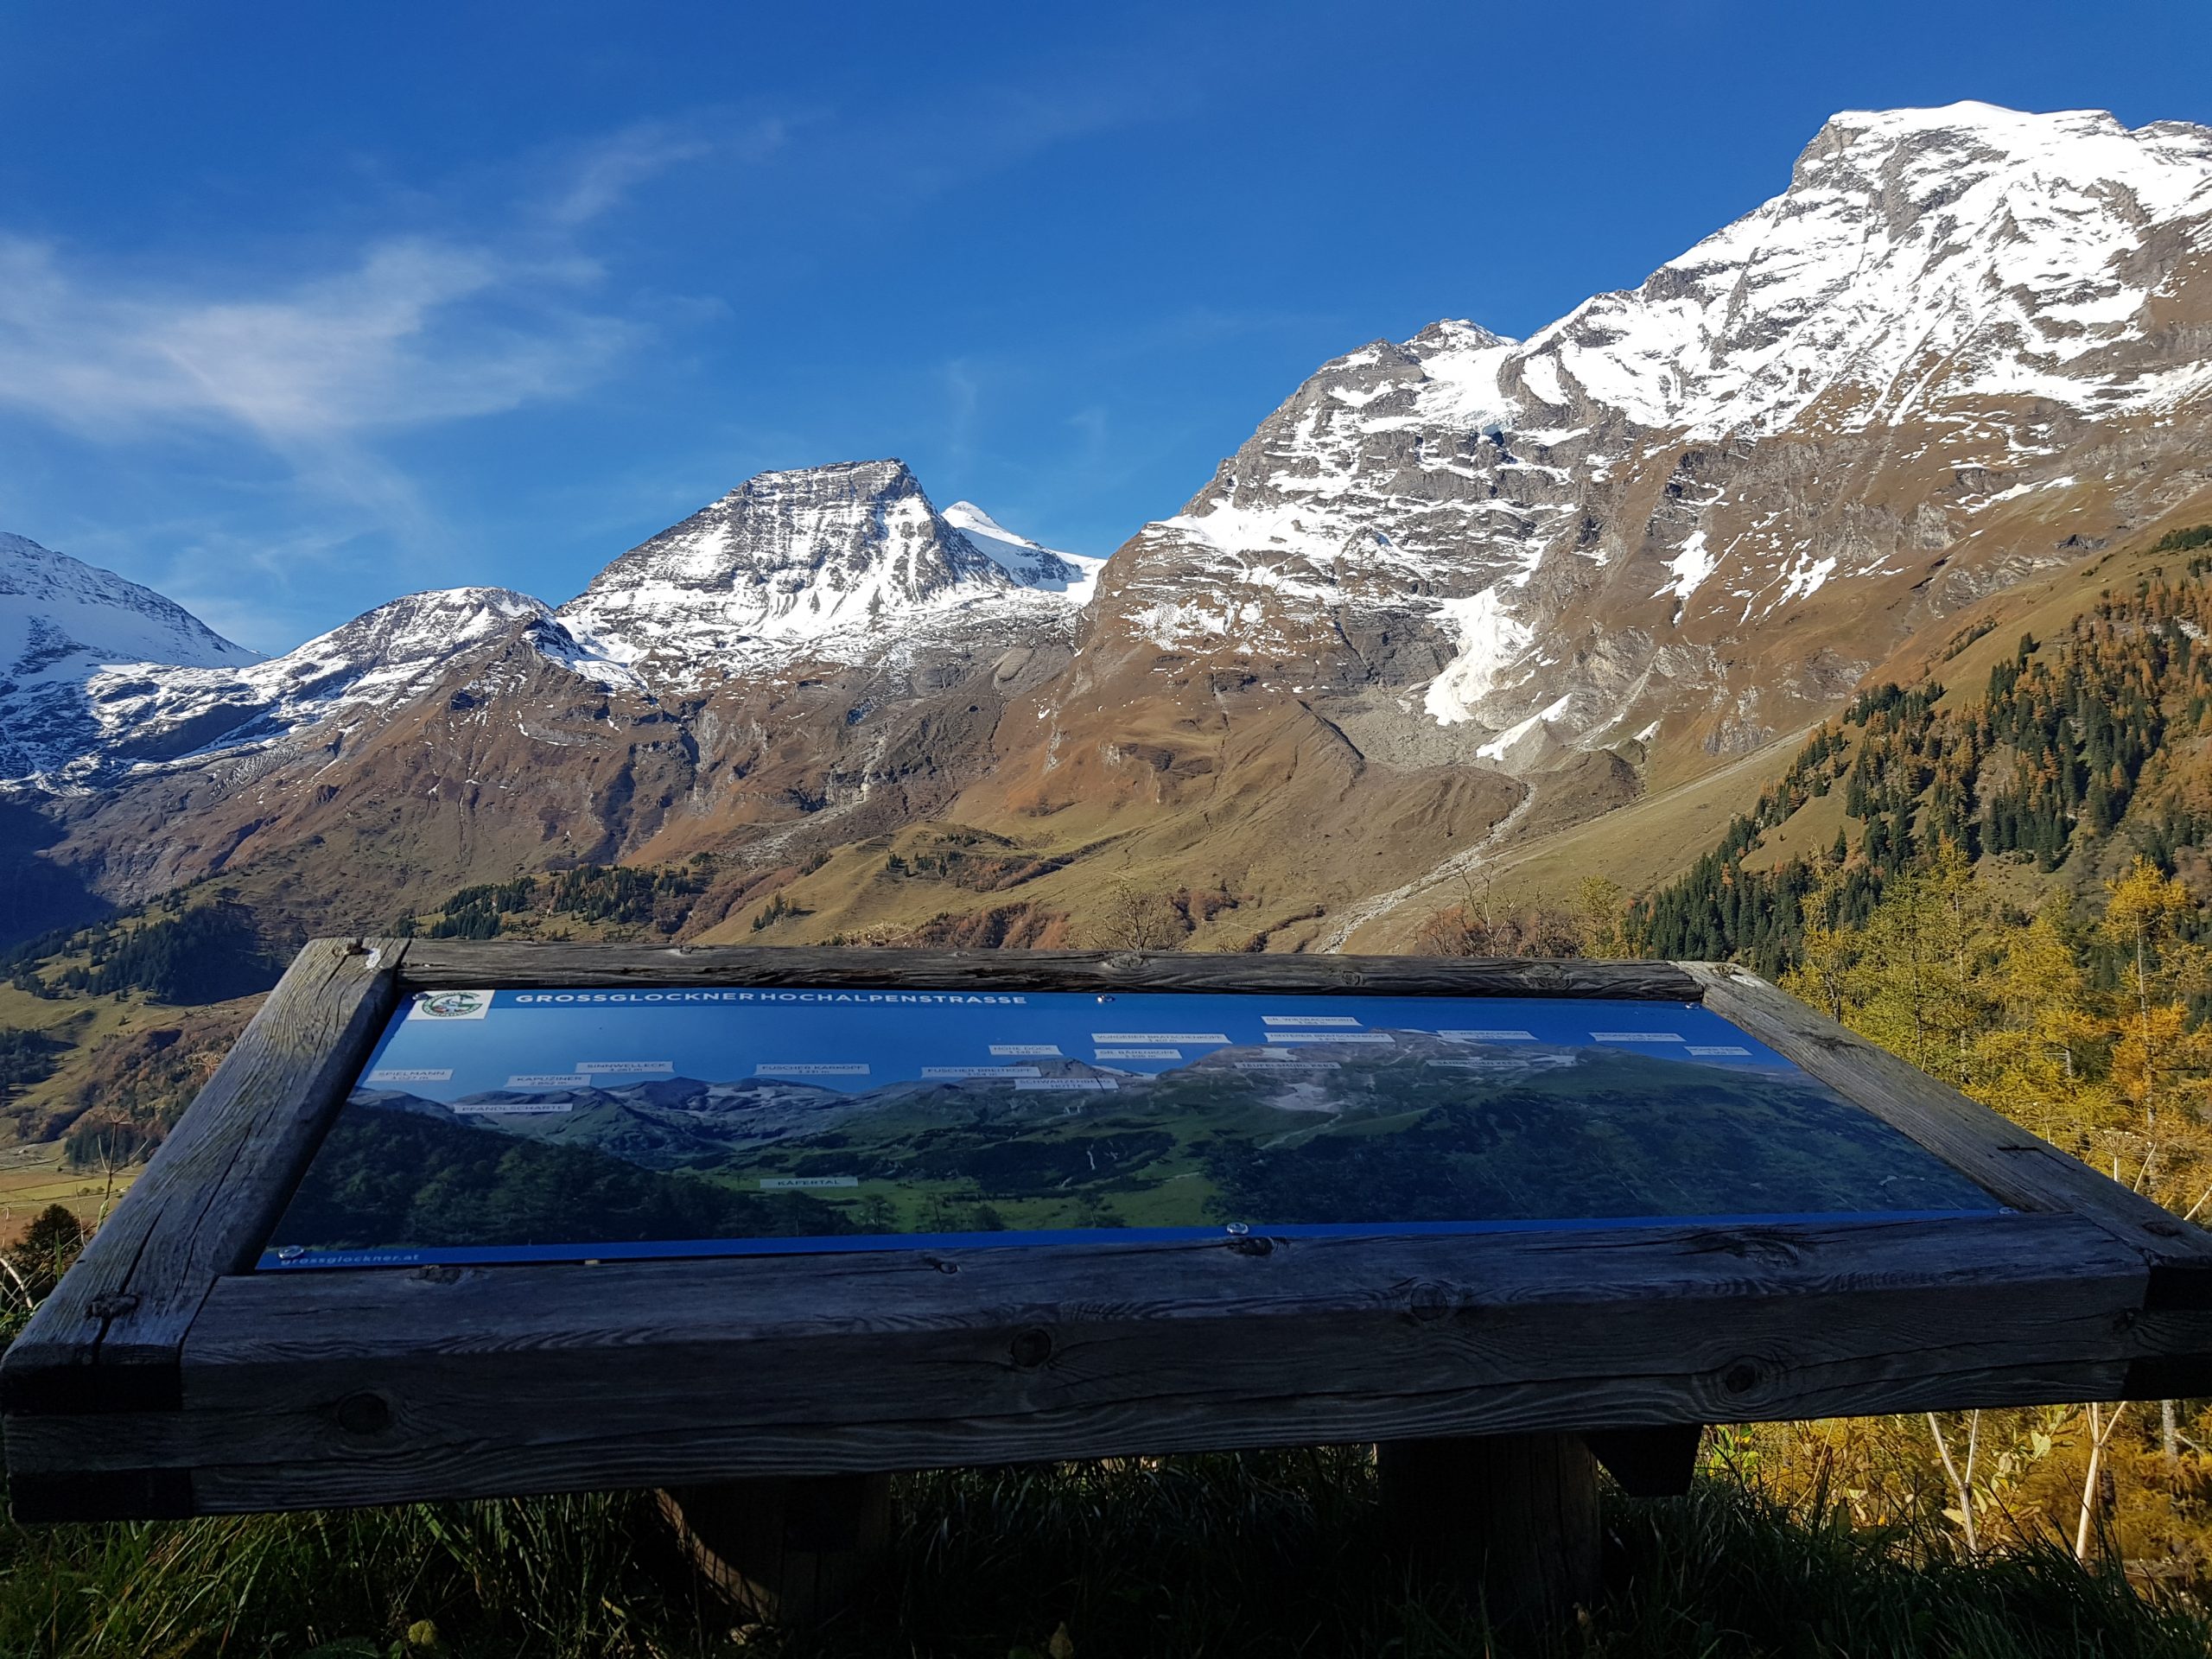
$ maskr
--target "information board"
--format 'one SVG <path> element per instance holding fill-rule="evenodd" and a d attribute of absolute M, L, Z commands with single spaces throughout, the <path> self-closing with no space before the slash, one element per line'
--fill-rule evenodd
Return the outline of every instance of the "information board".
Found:
<path fill-rule="evenodd" d="M 1998 1202 L 1946 1164 L 1699 1004 L 1628 1000 L 793 988 L 448 990 L 416 995 L 390 1024 L 261 1256 L 267 1269 L 1060 1243 L 1088 1238 L 1379 1234 L 1870 1216 L 1958 1217 L 2003 1213 Z"/>
<path fill-rule="evenodd" d="M 132 1519 L 785 1479 L 1284 1446 L 1579 1434 L 1598 1456 L 1687 1474 L 1699 1424 L 2212 1395 L 2212 1239 L 1738 966 L 1724 963 L 331 938 L 309 941 L 113 1213 L 0 1359 L 8 1502 L 24 1521 Z"/>

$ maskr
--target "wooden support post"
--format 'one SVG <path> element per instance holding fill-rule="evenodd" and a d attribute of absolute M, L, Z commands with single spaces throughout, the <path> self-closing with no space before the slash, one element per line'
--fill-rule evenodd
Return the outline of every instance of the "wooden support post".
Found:
<path fill-rule="evenodd" d="M 1376 1447 L 1384 1515 L 1402 1543 L 1421 1564 L 1463 1578 L 1469 1597 L 1482 1596 L 1493 1616 L 1502 1618 L 1559 1619 L 1594 1601 L 1600 1584 L 1600 1548 L 1595 1461 L 1579 1435 L 1533 1433 L 1389 1442 Z"/>
<path fill-rule="evenodd" d="M 658 1501 L 694 1565 L 717 1588 L 763 1620 L 791 1627 L 817 1624 L 841 1611 L 882 1556 L 890 1537 L 890 1478 L 887 1473 L 806 1478 L 766 1478 L 661 1490 Z"/>

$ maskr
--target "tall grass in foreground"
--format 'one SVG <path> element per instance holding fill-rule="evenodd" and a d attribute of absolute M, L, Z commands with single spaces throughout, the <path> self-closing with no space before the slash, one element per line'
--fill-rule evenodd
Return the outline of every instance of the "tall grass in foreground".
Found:
<path fill-rule="evenodd" d="M 807 1636 L 746 1628 L 682 1568 L 648 1498 L 626 1495 L 149 1525 L 27 1529 L 0 1522 L 0 1653 L 25 1659 L 195 1659 L 213 1655 L 327 1659 L 430 1654 L 560 1659 L 754 1653 L 804 1656 L 1656 1656 L 1658 1659 L 1917 1656 L 2201 1659 L 2212 1650 L 2212 1619 L 2180 1600 L 2141 1598 L 2115 1568 L 2082 1567 L 2057 1543 L 1966 1563 L 1941 1534 L 1923 1537 L 1856 1530 L 1831 1509 L 1795 1515 L 1756 1491 L 1719 1478 L 1676 1502 L 1608 1502 L 1609 1586 L 1602 1603 L 1564 1632 L 1497 1630 L 1449 1586 L 1413 1577 L 1381 1540 L 1371 1463 L 1355 1449 L 927 1474 L 901 1482 L 896 1552 L 875 1592 L 840 1621 Z"/>

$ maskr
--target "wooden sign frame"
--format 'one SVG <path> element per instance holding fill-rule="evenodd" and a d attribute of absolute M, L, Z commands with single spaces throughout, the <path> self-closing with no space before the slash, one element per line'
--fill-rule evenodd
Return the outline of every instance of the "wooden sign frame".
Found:
<path fill-rule="evenodd" d="M 0 1364 L 10 1497 L 22 1520 L 157 1517 L 1266 1446 L 1567 1432 L 1669 1430 L 1709 1423 L 2212 1393 L 2212 1237 L 1732 965 L 1627 962 L 654 947 L 365 939 L 309 944 L 128 1195 Z M 251 1266 L 391 1012 L 420 989 L 582 986 L 773 986 L 1603 997 L 1700 1001 L 1980 1184 L 2013 1212 L 1967 1222 L 1860 1219 L 1799 1224 L 1669 1224 L 1437 1236 L 1217 1239 L 772 1256 L 255 1274 Z"/>

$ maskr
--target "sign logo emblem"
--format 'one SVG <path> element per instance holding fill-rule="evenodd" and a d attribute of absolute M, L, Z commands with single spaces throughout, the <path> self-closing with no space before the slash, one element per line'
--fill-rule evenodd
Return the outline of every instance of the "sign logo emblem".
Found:
<path fill-rule="evenodd" d="M 490 990 L 460 989 L 419 993 L 415 999 L 410 1017 L 440 1020 L 480 1020 L 485 1017 L 492 1004 L 493 994 Z"/>

